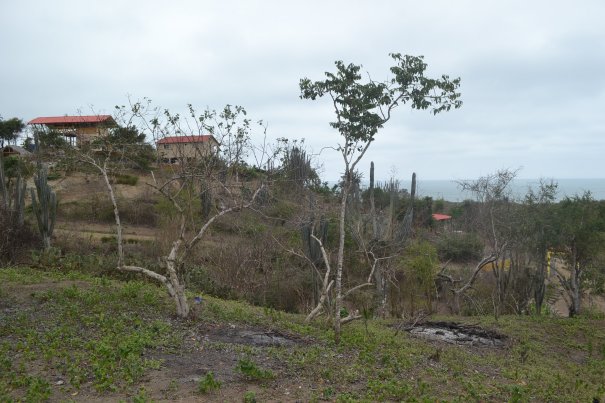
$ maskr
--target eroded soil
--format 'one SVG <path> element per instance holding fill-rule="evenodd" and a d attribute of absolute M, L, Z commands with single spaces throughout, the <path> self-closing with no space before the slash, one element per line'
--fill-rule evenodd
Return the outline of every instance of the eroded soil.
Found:
<path fill-rule="evenodd" d="M 483 328 L 476 325 L 471 325 L 453 322 L 432 322 L 428 321 L 403 327 L 408 332 L 413 336 L 426 339 L 450 344 L 471 346 L 472 347 L 504 347 L 508 337 L 493 330 Z"/>

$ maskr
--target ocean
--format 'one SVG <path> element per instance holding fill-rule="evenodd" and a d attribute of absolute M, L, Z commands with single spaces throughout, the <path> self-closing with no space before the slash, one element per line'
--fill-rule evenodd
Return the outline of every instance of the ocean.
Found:
<path fill-rule="evenodd" d="M 447 201 L 457 202 L 473 198 L 472 194 L 460 190 L 456 181 L 448 180 L 426 180 L 418 179 L 417 184 L 417 190 L 419 197 L 431 196 L 434 199 L 443 199 Z M 553 179 L 558 185 L 557 200 L 561 200 L 567 196 L 581 195 L 586 191 L 590 191 L 595 200 L 605 200 L 605 178 L 600 178 L 596 179 Z M 512 192 L 515 199 L 522 199 L 530 187 L 537 189 L 539 184 L 539 179 L 515 179 L 511 185 Z M 409 183 L 401 183 L 401 188 L 409 189 L 410 185 Z"/>

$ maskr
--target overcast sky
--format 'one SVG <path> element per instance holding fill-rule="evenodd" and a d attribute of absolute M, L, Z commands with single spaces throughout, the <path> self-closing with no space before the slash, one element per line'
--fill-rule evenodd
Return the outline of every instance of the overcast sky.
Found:
<path fill-rule="evenodd" d="M 501 168 L 521 168 L 520 178 L 605 178 L 605 1 L 375 1 L 136 1 L 15 1 L 1 0 L 0 5 L 0 115 L 4 118 L 18 117 L 28 121 L 36 117 L 71 114 L 112 113 L 113 107 L 134 98 L 150 97 L 159 106 L 181 112 L 187 104 L 218 109 L 227 103 L 245 106 L 252 118 L 268 121 L 270 137 L 304 138 L 314 152 L 338 144 L 338 135 L 328 124 L 334 117 L 328 101 L 300 100 L 299 78 L 322 79 L 325 71 L 333 71 L 335 59 L 360 64 L 376 79 L 387 79 L 390 52 L 425 56 L 430 75 L 461 77 L 462 108 L 435 116 L 403 106 L 377 137 L 361 167 L 368 172 L 371 159 L 376 163 L 377 178 L 386 178 L 393 172 L 405 179 L 415 170 L 421 179 L 471 179 Z M 319 157 L 324 180 L 335 180 L 343 168 L 336 153 L 324 149 Z"/>

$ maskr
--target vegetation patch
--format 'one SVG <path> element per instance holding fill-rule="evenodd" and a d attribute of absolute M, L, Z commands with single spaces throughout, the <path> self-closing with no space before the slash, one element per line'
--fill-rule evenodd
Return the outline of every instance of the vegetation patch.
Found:
<path fill-rule="evenodd" d="M 96 392 L 118 391 L 139 381 L 146 371 L 160 367 L 161 362 L 146 357 L 145 352 L 149 349 L 175 344 L 169 323 L 153 312 L 164 312 L 164 299 L 155 287 L 139 282 L 116 283 L 108 280 L 97 280 L 85 288 L 74 285 L 63 288 L 49 287 L 45 289 L 38 287 L 30 296 L 29 305 L 36 309 L 6 310 L 0 322 L 0 362 L 2 366 L 0 373 L 0 400 L 8 399 L 12 396 L 27 396 L 26 400 L 44 400 L 50 396 L 49 382 L 61 384 L 64 392 L 77 393 L 86 385 L 91 385 Z"/>
<path fill-rule="evenodd" d="M 216 380 L 212 371 L 209 371 L 204 377 L 200 379 L 198 387 L 198 392 L 205 394 L 210 392 L 221 388 L 222 384 L 220 381 Z"/>
<path fill-rule="evenodd" d="M 206 296 L 196 307 L 195 320 L 176 321 L 162 289 L 144 282 L 94 278 L 77 272 L 43 271 L 14 267 L 0 269 L 0 401 L 88 400 L 93 397 L 139 401 L 188 399 L 202 393 L 215 393 L 225 400 L 242 399 L 242 388 L 252 382 L 262 382 L 263 387 L 247 395 L 249 401 L 283 400 L 388 401 L 430 401 L 447 400 L 470 401 L 588 401 L 605 396 L 605 321 L 580 317 L 572 319 L 522 316 L 475 317 L 472 325 L 462 325 L 446 317 L 422 325 L 498 338 L 506 342 L 502 348 L 473 348 L 414 337 L 388 321 L 371 320 L 349 324 L 338 347 L 333 342 L 333 334 L 326 323 L 302 325 L 304 317 Z M 288 343 L 264 343 L 277 337 L 284 338 Z"/>
<path fill-rule="evenodd" d="M 136 186 L 139 178 L 136 176 L 125 174 L 119 174 L 115 176 L 115 182 L 116 184 L 120 184 L 132 186 Z"/>
<path fill-rule="evenodd" d="M 265 369 L 260 367 L 249 358 L 246 358 L 239 360 L 236 369 L 249 380 L 265 380 L 274 378 L 275 376 L 272 371 Z"/>

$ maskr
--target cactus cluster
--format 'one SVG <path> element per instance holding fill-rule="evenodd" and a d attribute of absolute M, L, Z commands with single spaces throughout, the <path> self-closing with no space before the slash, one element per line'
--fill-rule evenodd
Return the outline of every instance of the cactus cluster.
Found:
<path fill-rule="evenodd" d="M 54 228 L 56 218 L 57 200 L 55 192 L 51 190 L 47 180 L 48 176 L 47 169 L 38 163 L 37 175 L 34 179 L 36 190 L 31 189 L 32 207 L 37 219 L 38 227 L 45 249 L 50 249 L 50 241 Z"/>
<path fill-rule="evenodd" d="M 0 197 L 2 200 L 2 205 L 6 211 L 17 213 L 18 224 L 23 226 L 24 220 L 25 195 L 26 191 L 26 183 L 21 174 L 21 168 L 18 169 L 18 175 L 12 187 L 10 186 L 4 171 L 4 162 L 2 157 L 0 154 Z"/>
<path fill-rule="evenodd" d="M 2 200 L 2 206 L 6 209 L 8 210 L 8 206 L 9 200 L 8 192 L 4 170 L 4 162 L 1 153 L 0 154 L 0 196 Z"/>
<path fill-rule="evenodd" d="M 26 182 L 23 178 L 20 171 L 15 184 L 14 197 L 14 211 L 17 213 L 18 223 L 20 226 L 24 224 L 24 212 L 25 202 L 26 186 Z"/>

